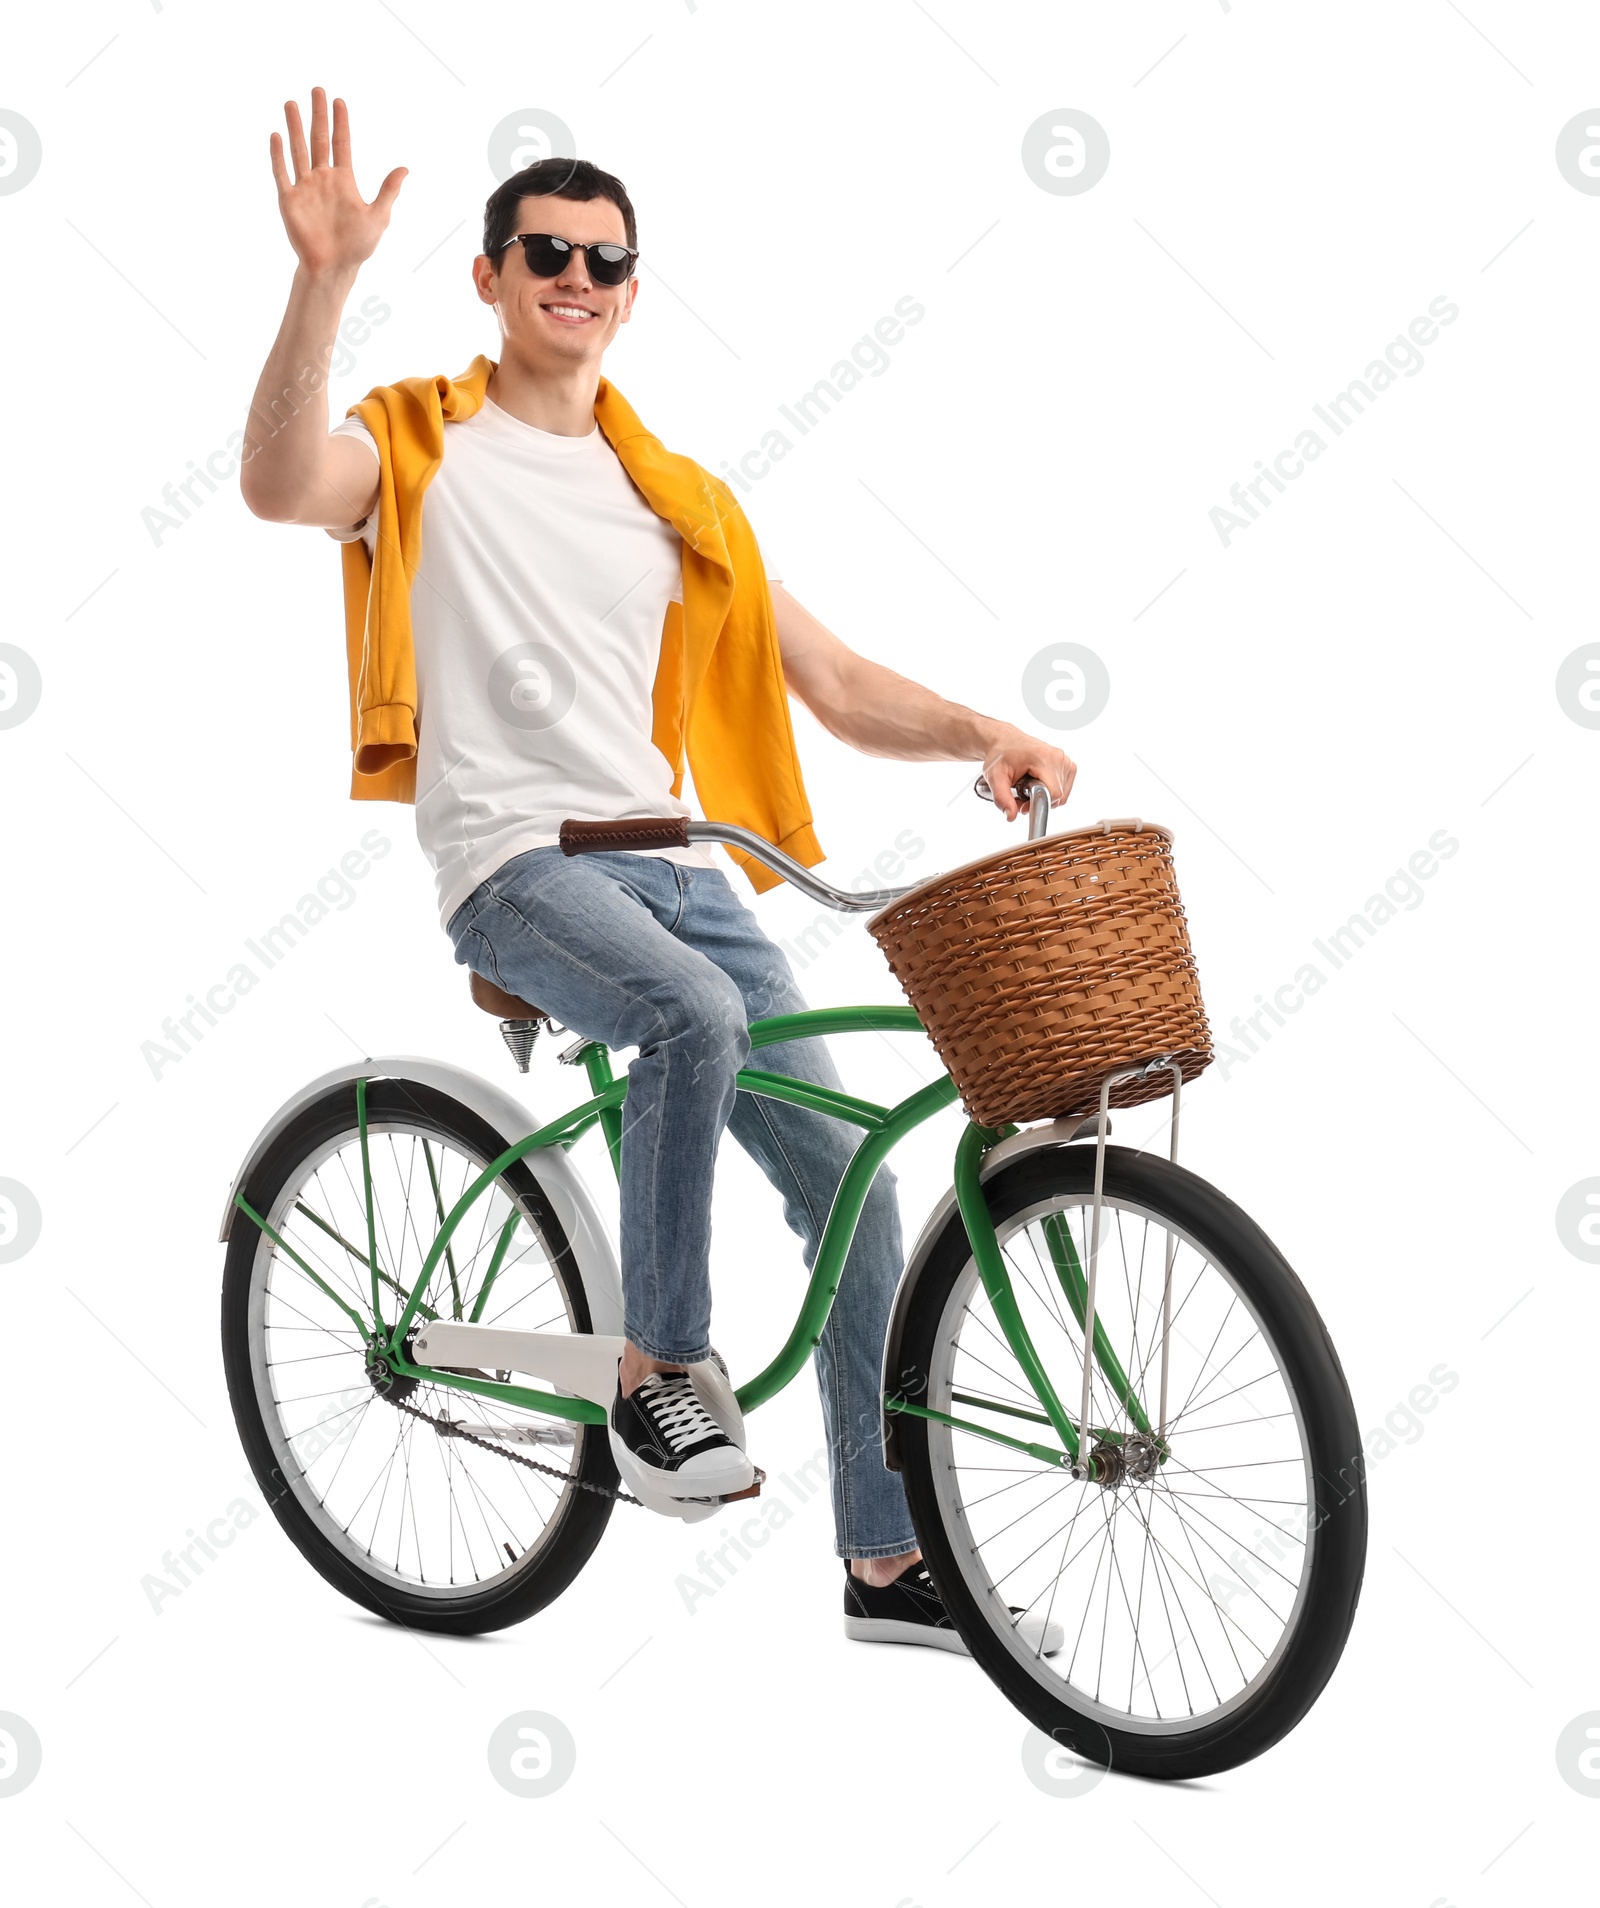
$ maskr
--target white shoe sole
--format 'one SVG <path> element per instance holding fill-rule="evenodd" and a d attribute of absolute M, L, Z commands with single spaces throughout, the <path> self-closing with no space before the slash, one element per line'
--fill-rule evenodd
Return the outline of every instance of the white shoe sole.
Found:
<path fill-rule="evenodd" d="M 955 1629 L 937 1628 L 907 1620 L 866 1618 L 847 1615 L 844 1620 L 847 1637 L 856 1640 L 924 1645 L 964 1655 L 971 1653 Z M 1053 1655 L 1063 1647 L 1065 1638 L 1062 1626 L 1052 1621 L 1046 1626 L 1025 1619 L 1018 1627 L 1020 1635 L 1031 1651 L 1038 1651 L 1039 1636 L 1043 1633 L 1045 1646 L 1040 1655 Z"/>
<path fill-rule="evenodd" d="M 853 1640 L 928 1646 L 963 1655 L 971 1655 L 959 1634 L 952 1629 L 937 1628 L 907 1620 L 866 1618 L 847 1615 L 844 1619 L 846 1636 Z"/>
<path fill-rule="evenodd" d="M 755 1482 L 755 1467 L 744 1452 L 733 1449 L 715 1464 L 694 1469 L 692 1473 L 666 1472 L 640 1462 L 617 1433 L 608 1430 L 613 1459 L 624 1485 L 636 1495 L 678 1499 L 719 1498 L 743 1491 Z"/>

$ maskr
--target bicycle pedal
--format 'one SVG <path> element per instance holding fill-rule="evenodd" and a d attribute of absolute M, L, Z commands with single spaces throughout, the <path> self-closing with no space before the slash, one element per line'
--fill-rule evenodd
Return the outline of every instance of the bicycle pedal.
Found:
<path fill-rule="evenodd" d="M 726 1495 L 713 1501 L 722 1504 L 753 1498 L 760 1495 L 762 1486 L 766 1478 L 765 1472 L 758 1467 L 754 1467 L 755 1471 L 754 1481 L 743 1490 Z"/>
<path fill-rule="evenodd" d="M 757 1465 L 753 1483 L 738 1492 L 715 1497 L 688 1497 L 678 1501 L 704 1507 L 713 1508 L 729 1503 L 759 1496 L 763 1484 L 766 1480 L 766 1473 Z"/>

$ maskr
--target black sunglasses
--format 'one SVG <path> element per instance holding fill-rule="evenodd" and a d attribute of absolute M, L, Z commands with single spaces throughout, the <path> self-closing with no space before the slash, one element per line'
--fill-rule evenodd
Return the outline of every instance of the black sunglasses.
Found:
<path fill-rule="evenodd" d="M 521 241 L 530 273 L 540 278 L 555 278 L 565 271 L 575 251 L 584 253 L 589 274 L 598 285 L 613 286 L 623 284 L 632 275 L 638 255 L 637 249 L 612 242 L 581 244 L 548 233 L 514 234 L 500 249 Z"/>

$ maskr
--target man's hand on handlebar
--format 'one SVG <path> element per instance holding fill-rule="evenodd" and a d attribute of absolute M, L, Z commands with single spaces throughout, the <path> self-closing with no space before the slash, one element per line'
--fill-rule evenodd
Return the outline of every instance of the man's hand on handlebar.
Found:
<path fill-rule="evenodd" d="M 982 774 L 992 792 L 992 798 L 1009 821 L 1026 812 L 1026 804 L 1017 801 L 1011 790 L 1030 774 L 1044 785 L 1054 808 L 1065 803 L 1075 780 L 1076 764 L 1062 750 L 1009 724 L 996 725 L 982 763 Z"/>

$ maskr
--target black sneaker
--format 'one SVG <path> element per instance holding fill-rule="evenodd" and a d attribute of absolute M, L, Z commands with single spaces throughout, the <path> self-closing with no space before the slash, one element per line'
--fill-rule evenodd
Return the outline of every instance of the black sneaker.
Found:
<path fill-rule="evenodd" d="M 622 1395 L 619 1381 L 609 1420 L 611 1450 L 620 1475 L 630 1489 L 687 1498 L 721 1498 L 745 1490 L 755 1481 L 756 1471 L 744 1451 L 722 1429 L 698 1397 L 688 1372 L 650 1374 L 627 1398 Z"/>
<path fill-rule="evenodd" d="M 853 1640 L 919 1644 L 970 1655 L 954 1624 L 924 1562 L 912 1564 L 887 1586 L 875 1587 L 854 1576 L 846 1561 L 845 1632 Z M 1034 1652 L 1047 1655 L 1057 1652 L 1065 1642 L 1063 1626 L 1010 1605 L 1021 1638 Z"/>

